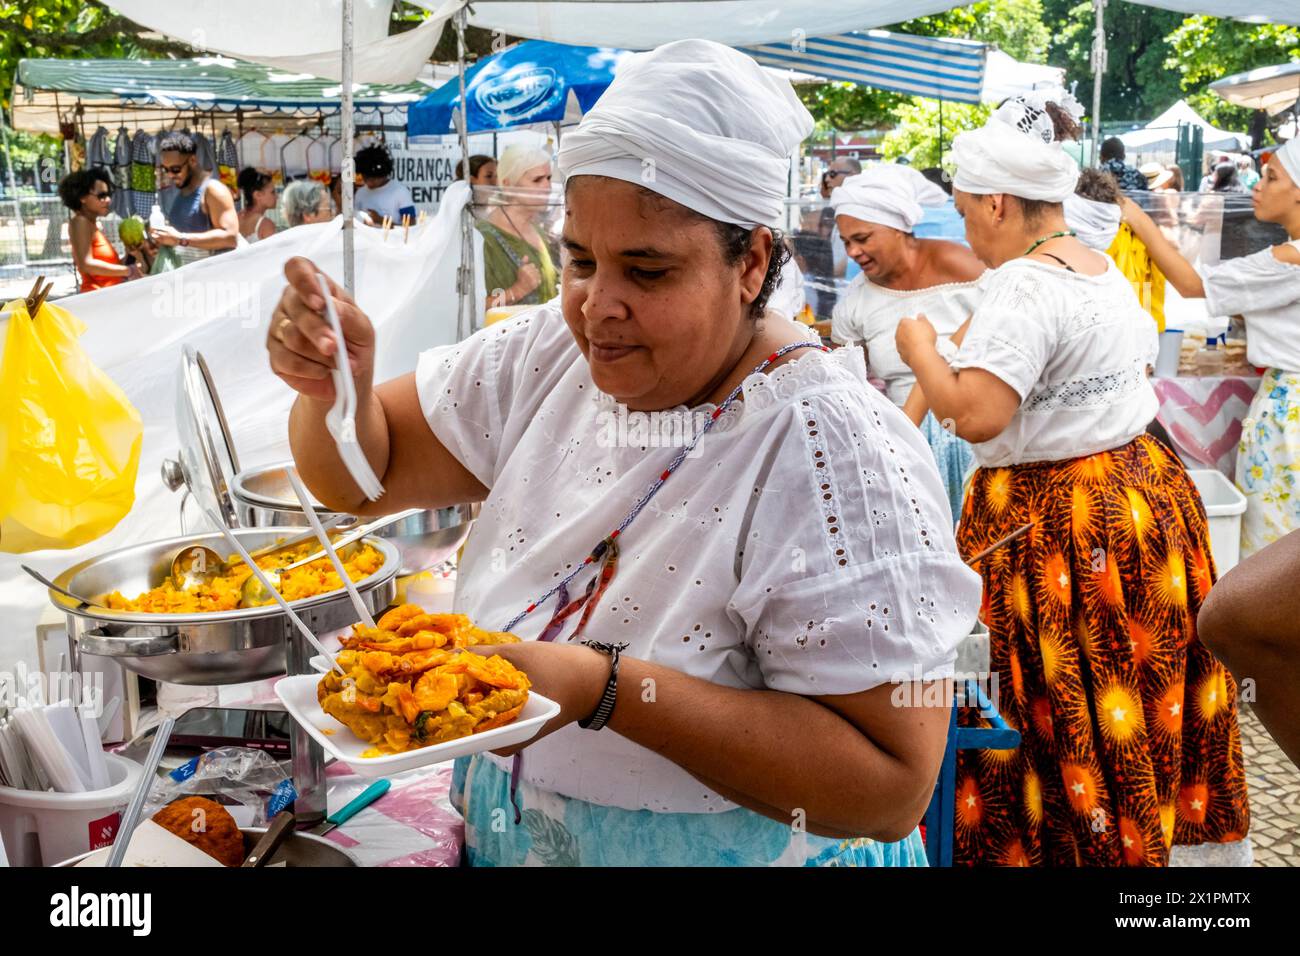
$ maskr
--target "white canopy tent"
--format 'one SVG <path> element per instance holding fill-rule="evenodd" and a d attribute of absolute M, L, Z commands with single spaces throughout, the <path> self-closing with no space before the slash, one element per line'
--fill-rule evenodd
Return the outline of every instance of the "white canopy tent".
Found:
<path fill-rule="evenodd" d="M 987 55 L 985 74 L 981 97 L 982 102 L 996 104 L 1012 96 L 1036 89 L 1053 86 L 1065 86 L 1065 68 L 1020 62 L 1000 50 L 990 50 Z"/>
<path fill-rule="evenodd" d="M 1150 152 L 1173 151 L 1177 144 L 1179 127 L 1188 125 L 1200 127 L 1203 132 L 1203 143 L 1206 150 L 1244 151 L 1249 148 L 1249 136 L 1217 129 L 1197 114 L 1185 100 L 1180 100 L 1141 129 L 1119 135 L 1127 150 L 1134 152 Z"/>
<path fill-rule="evenodd" d="M 1296 62 L 1259 68 L 1220 79 L 1210 84 L 1208 88 L 1232 104 L 1252 109 L 1262 109 L 1271 114 L 1275 114 L 1295 105 L 1300 99 L 1300 62 Z"/>

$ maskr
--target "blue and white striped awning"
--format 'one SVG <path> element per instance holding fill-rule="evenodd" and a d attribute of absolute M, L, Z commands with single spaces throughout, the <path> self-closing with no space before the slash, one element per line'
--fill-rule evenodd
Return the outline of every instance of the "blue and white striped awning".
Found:
<path fill-rule="evenodd" d="M 967 103 L 980 103 L 987 47 L 983 42 L 927 37 L 876 30 L 818 38 L 798 39 L 794 42 L 753 46 L 741 48 L 764 65 L 787 68 L 839 81 L 846 81 L 900 93 Z"/>

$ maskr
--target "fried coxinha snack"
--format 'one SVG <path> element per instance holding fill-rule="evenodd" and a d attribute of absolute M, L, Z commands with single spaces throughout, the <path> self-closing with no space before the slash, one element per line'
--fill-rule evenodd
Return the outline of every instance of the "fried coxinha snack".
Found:
<path fill-rule="evenodd" d="M 392 754 L 444 742 L 505 725 L 516 719 L 526 703 L 530 684 L 526 675 L 500 656 L 486 657 L 464 649 L 475 645 L 519 642 L 515 635 L 478 629 L 464 614 L 428 614 L 416 605 L 403 605 L 382 616 L 374 630 L 357 625 L 336 659 L 346 675 L 330 670 L 318 684 L 318 699 L 323 710 L 348 727 L 356 736 L 374 746 L 362 756 Z"/>

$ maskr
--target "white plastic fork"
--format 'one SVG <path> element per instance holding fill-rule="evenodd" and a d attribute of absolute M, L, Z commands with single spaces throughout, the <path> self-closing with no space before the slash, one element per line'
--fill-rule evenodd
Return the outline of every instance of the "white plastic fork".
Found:
<path fill-rule="evenodd" d="M 300 478 L 295 467 L 289 467 L 287 473 L 304 514 L 337 572 L 359 619 L 363 623 L 372 631 L 376 629 L 376 624 L 342 562 L 326 533 L 310 502 L 310 497 Z"/>
<path fill-rule="evenodd" d="M 324 300 L 326 315 L 336 341 L 335 366 L 331 373 L 336 395 L 334 403 L 326 417 L 326 425 L 335 441 L 340 457 L 353 479 L 370 501 L 375 501 L 384 494 L 384 487 L 371 467 L 357 439 L 355 417 L 357 406 L 355 386 L 348 360 L 348 352 L 340 321 L 334 306 L 328 283 L 323 274 L 318 273 L 318 280 Z"/>

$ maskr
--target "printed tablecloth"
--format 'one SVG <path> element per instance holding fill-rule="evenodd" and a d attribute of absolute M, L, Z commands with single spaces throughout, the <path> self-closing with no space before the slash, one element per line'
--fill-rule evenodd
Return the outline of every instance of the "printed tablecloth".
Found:
<path fill-rule="evenodd" d="M 1261 380 L 1257 377 L 1189 377 L 1153 378 L 1152 382 L 1160 402 L 1157 417 L 1172 438 L 1176 449 L 1190 465 L 1216 468 L 1230 480 L 1234 478 L 1235 461 L 1244 418 Z"/>
<path fill-rule="evenodd" d="M 448 763 L 423 770 L 391 776 L 391 790 L 344 824 L 327 833 L 325 837 L 353 854 L 362 866 L 402 867 L 459 866 L 464 837 L 463 820 L 448 802 L 452 765 Z M 330 812 L 340 809 L 375 781 L 356 775 L 346 764 L 336 761 L 326 768 L 327 804 Z"/>

